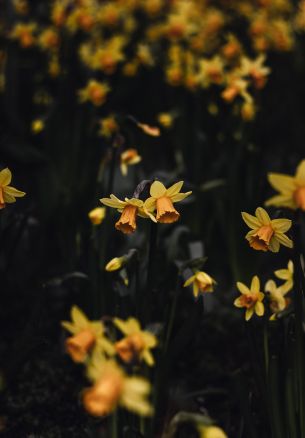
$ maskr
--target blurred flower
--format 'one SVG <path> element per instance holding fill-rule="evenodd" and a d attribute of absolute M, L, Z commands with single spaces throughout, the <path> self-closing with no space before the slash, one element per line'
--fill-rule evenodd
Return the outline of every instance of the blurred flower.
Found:
<path fill-rule="evenodd" d="M 163 127 L 167 129 L 169 129 L 172 127 L 174 119 L 172 115 L 169 113 L 160 113 L 157 115 L 157 119 L 160 125 Z"/>
<path fill-rule="evenodd" d="M 206 273 L 202 271 L 197 271 L 194 275 L 188 278 L 185 282 L 183 286 L 187 287 L 192 284 L 193 284 L 193 294 L 196 299 L 200 293 L 211 292 L 213 292 L 216 281 Z"/>
<path fill-rule="evenodd" d="M 184 199 L 192 193 L 191 191 L 184 193 L 180 192 L 184 181 L 177 182 L 167 189 L 160 181 L 156 181 L 151 184 L 150 193 L 151 197 L 147 199 L 144 204 L 144 210 L 151 211 L 157 210 L 156 220 L 161 223 L 171 223 L 175 222 L 179 219 L 180 215 L 176 209 L 174 208 L 173 204 L 180 201 Z"/>
<path fill-rule="evenodd" d="M 152 415 L 152 408 L 147 399 L 148 394 L 150 393 L 151 387 L 150 383 L 144 378 L 135 376 L 129 377 L 124 372 L 113 360 L 104 361 L 102 357 L 94 356 L 87 369 L 88 377 L 95 383 L 91 388 L 87 388 L 83 393 L 83 403 L 84 407 L 91 415 L 98 416 L 104 416 L 114 411 L 118 405 L 124 407 L 128 410 L 142 416 Z"/>
<path fill-rule="evenodd" d="M 142 160 L 142 158 L 138 153 L 136 149 L 132 148 L 131 148 L 121 153 L 120 160 L 120 168 L 123 175 L 126 176 L 128 172 L 128 166 L 137 164 L 138 163 Z"/>
<path fill-rule="evenodd" d="M 243 79 L 239 76 L 232 74 L 233 75 L 228 75 L 226 76 L 226 80 L 227 84 L 225 90 L 221 93 L 221 97 L 227 102 L 229 103 L 234 101 L 235 100 L 237 96 L 241 96 L 245 101 L 250 102 L 252 101 L 252 97 L 250 95 L 247 90 L 248 85 L 249 85 L 247 81 Z"/>
<path fill-rule="evenodd" d="M 105 336 L 105 329 L 103 323 L 100 321 L 90 321 L 77 306 L 73 306 L 71 310 L 71 322 L 64 321 L 60 324 L 73 335 L 66 340 L 66 350 L 74 362 L 83 362 L 87 359 L 89 352 L 94 354 L 98 352 L 103 354 L 110 355 L 114 355 L 114 348 L 112 344 Z"/>
<path fill-rule="evenodd" d="M 107 117 L 100 120 L 99 122 L 100 126 L 99 135 L 109 138 L 119 130 L 119 127 L 113 115 L 111 115 Z"/>
<path fill-rule="evenodd" d="M 247 322 L 253 315 L 255 312 L 258 316 L 262 316 L 264 313 L 264 306 L 262 302 L 264 298 L 264 294 L 260 290 L 260 281 L 258 277 L 254 276 L 251 283 L 250 289 L 244 284 L 240 282 L 237 282 L 237 287 L 241 294 L 241 296 L 234 300 L 234 305 L 239 308 L 246 308 L 245 318 Z"/>
<path fill-rule="evenodd" d="M 154 359 L 150 350 L 157 346 L 157 339 L 151 332 L 141 330 L 140 323 L 134 318 L 129 318 L 125 321 L 118 318 L 114 318 L 113 322 L 118 329 L 126 336 L 123 339 L 115 343 L 115 348 L 118 354 L 123 361 L 128 363 L 136 360 L 144 360 L 148 366 L 154 366 Z"/>
<path fill-rule="evenodd" d="M 88 216 L 90 220 L 93 225 L 100 225 L 103 221 L 105 219 L 106 213 L 106 208 L 104 207 L 99 207 L 95 208 L 88 213 Z"/>
<path fill-rule="evenodd" d="M 79 90 L 79 97 L 81 102 L 85 102 L 88 101 L 92 102 L 95 106 L 99 106 L 101 105 L 105 102 L 107 95 L 110 91 L 110 89 L 109 85 L 105 82 L 99 82 L 95 80 L 91 79 L 88 83 L 83 89 Z"/>
<path fill-rule="evenodd" d="M 221 57 L 216 55 L 210 59 L 201 59 L 199 62 L 199 68 L 198 79 L 202 86 L 202 87 L 206 88 L 213 84 L 221 84 L 224 80 L 224 63 Z"/>
<path fill-rule="evenodd" d="M 110 260 L 105 267 L 105 270 L 109 272 L 115 271 L 121 269 L 124 265 L 126 261 L 126 257 L 124 256 L 120 257 L 116 257 Z"/>
<path fill-rule="evenodd" d="M 229 34 L 227 38 L 228 40 L 226 44 L 222 47 L 222 53 L 225 58 L 230 61 L 234 60 L 235 58 L 239 56 L 242 50 L 241 44 L 240 43 L 237 38 L 233 34 Z"/>
<path fill-rule="evenodd" d="M 286 295 L 288 291 L 285 292 L 282 288 L 283 287 L 277 287 L 276 283 L 272 280 L 268 280 L 266 284 L 265 285 L 265 292 L 269 292 L 270 308 L 273 313 L 270 318 L 270 320 L 275 320 L 278 313 L 282 312 L 288 305 L 290 301 L 291 300 L 285 299 L 285 295 Z"/>
<path fill-rule="evenodd" d="M 50 27 L 51 28 L 47 28 L 39 35 L 38 42 L 41 48 L 45 50 L 50 49 L 54 49 L 58 48 L 59 44 L 59 36 L 57 30 L 54 29 Z"/>
<path fill-rule="evenodd" d="M 16 202 L 16 197 L 21 197 L 25 196 L 26 193 L 18 190 L 16 188 L 9 186 L 10 182 L 11 182 L 12 176 L 11 171 L 7 168 L 6 168 L 0 171 L 0 209 L 6 208 L 5 207 L 7 202 L 8 203 L 12 203 Z"/>
<path fill-rule="evenodd" d="M 256 114 L 256 109 L 254 104 L 253 101 L 246 101 L 242 103 L 241 110 L 241 115 L 243 120 L 245 121 L 249 121 L 253 120 Z"/>
<path fill-rule="evenodd" d="M 45 125 L 44 126 L 44 121 L 41 119 L 34 119 L 31 125 L 31 129 L 34 134 L 38 134 L 39 133 L 43 130 Z"/>
<path fill-rule="evenodd" d="M 200 425 L 198 426 L 199 438 L 228 438 L 224 431 L 218 427 L 214 426 L 204 426 Z"/>
<path fill-rule="evenodd" d="M 129 199 L 125 197 L 125 201 L 119 200 L 115 195 L 111 194 L 109 198 L 104 198 L 100 199 L 100 202 L 109 207 L 117 209 L 121 214 L 121 218 L 115 223 L 115 228 L 121 231 L 125 234 L 129 234 L 134 232 L 136 228 L 136 216 L 138 215 L 144 218 L 150 218 L 154 221 L 156 220 L 148 208 L 143 209 L 144 201 L 134 198 Z"/>
<path fill-rule="evenodd" d="M 283 269 L 277 270 L 274 273 L 276 277 L 282 280 L 286 280 L 284 281 L 286 282 L 281 285 L 281 289 L 283 292 L 285 294 L 291 290 L 292 290 L 294 282 L 293 278 L 294 270 L 294 266 L 292 260 L 289 260 L 288 264 L 287 269 Z"/>
<path fill-rule="evenodd" d="M 305 212 L 305 160 L 302 160 L 300 164 L 297 167 L 295 175 L 293 176 L 277 173 L 269 173 L 268 178 L 269 182 L 274 189 L 279 191 L 280 193 L 267 200 L 265 203 L 266 206 L 287 207 L 293 209 L 299 208 Z"/>
<path fill-rule="evenodd" d="M 160 136 L 160 130 L 158 127 L 154 127 L 147 124 L 141 123 L 137 123 L 137 125 L 142 131 L 151 136 L 156 137 Z"/>
<path fill-rule="evenodd" d="M 265 251 L 269 250 L 273 252 L 278 252 L 281 244 L 292 249 L 293 243 L 284 233 L 290 229 L 292 224 L 290 219 L 275 219 L 271 220 L 267 212 L 262 207 L 258 207 L 255 212 L 255 217 L 245 212 L 242 212 L 242 217 L 245 222 L 252 230 L 247 233 L 246 238 L 253 249 Z"/>
<path fill-rule="evenodd" d="M 14 8 L 17 14 L 24 15 L 28 14 L 29 10 L 29 6 L 27 0 L 14 0 L 13 2 Z"/>
<path fill-rule="evenodd" d="M 241 60 L 240 72 L 241 76 L 249 76 L 253 81 L 255 88 L 259 89 L 263 88 L 266 82 L 268 76 L 271 70 L 267 67 L 263 65 L 266 59 L 266 54 L 261 54 L 254 60 L 249 59 L 245 56 L 242 57 Z"/>
<path fill-rule="evenodd" d="M 19 41 L 20 45 L 24 48 L 28 48 L 33 46 L 35 42 L 35 38 L 34 33 L 37 27 L 36 23 L 17 23 L 13 28 L 11 32 L 10 31 L 10 36 L 11 38 Z"/>

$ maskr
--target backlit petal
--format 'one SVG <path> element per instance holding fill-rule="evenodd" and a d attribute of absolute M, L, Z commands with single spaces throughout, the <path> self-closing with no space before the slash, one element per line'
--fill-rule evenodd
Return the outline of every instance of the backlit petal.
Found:
<path fill-rule="evenodd" d="M 265 209 L 261 208 L 263 207 L 258 207 L 255 212 L 255 214 L 260 223 L 264 225 L 268 225 L 271 221 L 271 220 L 268 214 Z"/>
<path fill-rule="evenodd" d="M 250 288 L 251 292 L 259 292 L 260 286 L 260 281 L 258 277 L 259 276 L 254 276 L 252 279 L 251 286 Z"/>
<path fill-rule="evenodd" d="M 292 221 L 288 219 L 276 219 L 272 220 L 272 228 L 273 228 L 275 232 L 280 232 L 284 233 L 288 231 L 291 227 L 292 223 Z"/>
<path fill-rule="evenodd" d="M 241 212 L 242 217 L 244 221 L 251 229 L 255 229 L 260 227 L 260 223 L 258 219 L 254 216 L 250 214 L 245 212 Z"/>
<path fill-rule="evenodd" d="M 302 160 L 297 167 L 295 176 L 298 182 L 298 183 L 305 184 L 305 160 Z"/>
<path fill-rule="evenodd" d="M 0 186 L 8 186 L 6 185 L 10 184 L 12 177 L 11 171 L 7 168 L 4 168 L 0 173 Z"/>
<path fill-rule="evenodd" d="M 168 188 L 165 195 L 170 197 L 179 193 L 183 185 L 184 181 L 180 181 L 174 184 L 170 187 Z"/>
<path fill-rule="evenodd" d="M 241 293 L 242 294 L 246 294 L 246 295 L 251 293 L 249 289 L 246 285 L 241 282 L 237 282 L 236 284 L 238 289 Z"/>
<path fill-rule="evenodd" d="M 164 185 L 159 181 L 156 181 L 152 183 L 150 190 L 150 195 L 154 198 L 158 198 L 164 196 L 166 192 L 166 189 Z"/>
<path fill-rule="evenodd" d="M 264 313 L 264 307 L 263 303 L 258 301 L 255 305 L 255 311 L 258 316 L 262 316 Z"/>

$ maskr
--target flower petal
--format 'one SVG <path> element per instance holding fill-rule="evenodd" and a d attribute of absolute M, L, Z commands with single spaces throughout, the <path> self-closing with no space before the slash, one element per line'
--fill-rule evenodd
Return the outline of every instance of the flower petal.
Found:
<path fill-rule="evenodd" d="M 9 184 L 10 184 L 12 177 L 11 171 L 7 168 L 4 168 L 0 173 L 0 185 L 1 187 L 6 186 Z"/>
<path fill-rule="evenodd" d="M 14 197 L 21 197 L 25 196 L 26 193 L 15 188 L 10 186 L 7 186 L 3 188 L 4 193 L 6 193 Z"/>
<path fill-rule="evenodd" d="M 258 207 L 255 212 L 255 214 L 257 218 L 261 224 L 266 225 L 270 224 L 271 220 L 266 210 L 261 207 Z"/>
<path fill-rule="evenodd" d="M 292 221 L 288 219 L 273 219 L 271 222 L 272 228 L 273 228 L 275 232 L 280 232 L 284 233 L 288 231 L 291 227 L 292 223 Z"/>
<path fill-rule="evenodd" d="M 74 323 L 76 325 L 80 328 L 85 328 L 88 326 L 89 322 L 87 318 L 83 312 L 78 307 L 74 305 L 71 310 L 71 319 Z"/>
<path fill-rule="evenodd" d="M 271 279 L 270 279 L 266 282 L 265 287 L 265 291 L 268 292 L 272 293 L 275 291 L 277 287 L 275 281 Z"/>
<path fill-rule="evenodd" d="M 295 177 L 299 183 L 304 184 L 305 184 L 305 160 L 302 160 L 297 167 Z"/>
<path fill-rule="evenodd" d="M 255 313 L 259 316 L 263 316 L 264 312 L 264 307 L 263 303 L 258 301 L 257 303 L 256 301 L 255 308 Z"/>
<path fill-rule="evenodd" d="M 179 193 L 183 185 L 184 181 L 180 181 L 174 184 L 170 187 L 168 188 L 165 195 L 170 197 Z"/>
<path fill-rule="evenodd" d="M 252 307 L 248 309 L 247 308 L 245 315 L 246 322 L 247 321 L 249 321 L 253 315 L 254 311 L 254 308 Z"/>
<path fill-rule="evenodd" d="M 277 173 L 269 173 L 268 175 L 268 179 L 272 187 L 281 192 L 290 192 L 294 191 L 296 186 L 295 179 L 294 177 L 288 175 Z"/>
<path fill-rule="evenodd" d="M 177 194 L 172 196 L 171 199 L 173 203 L 178 202 L 184 199 L 189 196 L 192 192 L 193 191 L 188 191 L 190 192 L 182 193 L 177 193 Z"/>
<path fill-rule="evenodd" d="M 294 209 L 298 208 L 292 196 L 292 191 L 291 193 L 285 194 L 276 195 L 265 201 L 264 205 L 267 206 L 285 207 L 293 209 Z"/>
<path fill-rule="evenodd" d="M 251 293 L 249 289 L 246 285 L 241 282 L 237 282 L 236 284 L 238 289 L 241 293 L 242 294 L 246 294 L 246 295 Z"/>
<path fill-rule="evenodd" d="M 258 277 L 259 276 L 254 276 L 252 279 L 250 290 L 252 293 L 255 292 L 259 292 L 260 288 L 260 281 Z"/>
<path fill-rule="evenodd" d="M 275 235 L 275 239 L 276 239 L 284 246 L 289 247 L 287 248 L 292 248 L 293 246 L 293 241 L 286 236 L 285 234 L 278 232 L 276 232 Z"/>
<path fill-rule="evenodd" d="M 151 186 L 150 189 L 150 195 L 154 198 L 158 198 L 164 196 L 166 192 L 166 189 L 164 185 L 159 181 L 154 181 Z"/>
<path fill-rule="evenodd" d="M 189 277 L 185 282 L 183 285 L 183 287 L 186 287 L 193 283 L 195 281 L 196 275 L 192 275 L 194 276 Z"/>
<path fill-rule="evenodd" d="M 260 223 L 258 219 L 254 216 L 246 212 L 241 212 L 242 218 L 247 225 L 252 229 L 254 229 L 259 228 L 261 224 Z"/>
<path fill-rule="evenodd" d="M 279 252 L 280 247 L 280 243 L 279 242 L 275 237 L 275 234 L 271 239 L 269 243 L 268 248 L 271 252 L 275 252 L 273 253 Z"/>

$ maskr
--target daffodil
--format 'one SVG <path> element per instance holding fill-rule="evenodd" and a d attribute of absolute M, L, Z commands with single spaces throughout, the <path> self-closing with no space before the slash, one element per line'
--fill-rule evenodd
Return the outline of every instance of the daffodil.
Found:
<path fill-rule="evenodd" d="M 262 302 L 264 298 L 264 293 L 260 291 L 260 281 L 258 277 L 254 276 L 251 283 L 250 289 L 244 284 L 240 282 L 237 282 L 237 287 L 241 294 L 234 302 L 234 305 L 239 308 L 245 308 L 246 310 L 245 317 L 246 321 L 250 320 L 254 313 L 261 317 L 264 313 L 264 306 Z"/>
<path fill-rule="evenodd" d="M 227 436 L 222 429 L 216 426 L 205 426 L 199 425 L 201 426 L 198 426 L 199 437 L 202 438 L 228 438 Z"/>
<path fill-rule="evenodd" d="M 146 200 L 144 204 L 144 209 L 150 212 L 156 210 L 157 210 L 156 220 L 161 223 L 171 223 L 175 222 L 179 219 L 180 215 L 176 209 L 174 208 L 173 204 L 180 201 L 184 199 L 192 193 L 191 191 L 184 193 L 180 192 L 184 181 L 177 182 L 167 189 L 160 181 L 156 181 L 151 184 L 150 193 L 151 197 Z"/>
<path fill-rule="evenodd" d="M 34 134 L 37 134 L 41 132 L 44 128 L 44 121 L 40 119 L 34 119 L 31 125 L 31 129 Z"/>
<path fill-rule="evenodd" d="M 132 148 L 130 148 L 122 153 L 120 157 L 120 168 L 123 175 L 126 176 L 128 172 L 128 166 L 137 164 L 138 163 L 142 160 L 142 158 L 138 153 L 136 149 Z"/>
<path fill-rule="evenodd" d="M 110 89 L 109 85 L 105 82 L 99 82 L 95 80 L 91 79 L 88 83 L 83 89 L 79 90 L 79 98 L 81 102 L 84 102 L 88 101 L 92 102 L 94 106 L 100 106 L 105 103 L 107 95 L 110 91 Z"/>
<path fill-rule="evenodd" d="M 172 114 L 163 112 L 165 113 L 160 113 L 157 115 L 157 119 L 159 123 L 162 127 L 166 129 L 170 129 L 172 126 L 174 121 L 174 117 Z"/>
<path fill-rule="evenodd" d="M 115 343 L 115 347 L 118 354 L 122 360 L 128 363 L 136 359 L 145 361 L 150 366 L 154 366 L 154 359 L 150 350 L 157 345 L 157 338 L 150 332 L 142 330 L 139 322 L 134 318 L 129 318 L 125 321 L 118 318 L 114 318 L 114 325 L 126 336 L 121 340 Z"/>
<path fill-rule="evenodd" d="M 120 219 L 116 222 L 115 227 L 116 229 L 121 231 L 125 234 L 129 234 L 133 233 L 136 229 L 136 216 L 138 215 L 144 218 L 150 218 L 154 221 L 156 221 L 154 217 L 150 212 L 148 208 L 144 208 L 144 203 L 142 200 L 135 198 L 130 198 L 132 199 L 125 198 L 125 201 L 119 200 L 115 195 L 111 194 L 109 198 L 104 198 L 100 199 L 100 202 L 109 207 L 117 209 L 117 211 L 121 213 Z"/>
<path fill-rule="evenodd" d="M 6 168 L 1 171 L 0 172 L 0 209 L 6 208 L 5 207 L 7 202 L 8 203 L 12 203 L 16 202 L 16 197 L 21 197 L 25 196 L 25 192 L 20 191 L 13 187 L 9 186 L 10 182 L 11 182 L 12 176 L 11 171 L 7 168 Z"/>
<path fill-rule="evenodd" d="M 272 320 L 276 319 L 276 316 L 286 308 L 290 301 L 290 300 L 285 298 L 285 295 L 289 292 L 286 290 L 285 292 L 281 286 L 277 287 L 276 283 L 272 280 L 268 280 L 266 284 L 265 285 L 265 291 L 269 293 L 270 307 L 270 308 L 273 313 L 270 318 L 270 320 Z"/>
<path fill-rule="evenodd" d="M 99 122 L 100 126 L 99 135 L 103 136 L 104 137 L 109 138 L 119 130 L 119 127 L 113 115 L 111 115 L 107 117 L 100 120 Z"/>
<path fill-rule="evenodd" d="M 242 217 L 245 222 L 251 229 L 245 237 L 249 242 L 250 246 L 256 250 L 278 252 L 281 244 L 292 249 L 294 243 L 284 234 L 291 228 L 292 222 L 288 219 L 275 219 L 271 220 L 267 212 L 262 207 L 258 207 L 255 212 L 255 216 L 249 214 L 245 212 L 242 212 Z"/>
<path fill-rule="evenodd" d="M 93 225 L 100 225 L 103 221 L 105 219 L 106 213 L 106 208 L 104 207 L 96 207 L 88 213 L 88 216 L 90 220 Z"/>
<path fill-rule="evenodd" d="M 294 266 L 292 260 L 289 260 L 287 267 L 287 269 L 283 269 L 277 270 L 274 273 L 276 277 L 280 279 L 285 281 L 286 282 L 281 285 L 281 290 L 285 293 L 289 292 L 293 287 L 293 282 Z"/>
<path fill-rule="evenodd" d="M 62 322 L 62 326 L 73 335 L 66 340 L 66 349 L 73 361 L 79 363 L 85 361 L 90 353 L 96 354 L 95 353 L 100 352 L 109 356 L 113 355 L 115 351 L 113 345 L 105 336 L 105 327 L 101 321 L 90 321 L 77 306 L 73 306 L 71 310 L 71 322 L 65 321 Z"/>
<path fill-rule="evenodd" d="M 121 406 L 141 416 L 147 416 L 152 414 L 152 408 L 147 399 L 151 389 L 150 383 L 144 378 L 135 376 L 129 377 L 117 363 L 111 360 L 105 361 L 101 356 L 94 355 L 87 369 L 89 379 L 94 382 L 93 386 L 84 390 L 82 399 L 84 407 L 92 416 L 104 416 L 109 414 L 115 410 L 117 406 Z"/>
<path fill-rule="evenodd" d="M 274 173 L 268 173 L 268 179 L 272 187 L 280 193 L 265 201 L 265 206 L 287 207 L 293 209 L 297 209 L 299 208 L 305 212 L 305 160 L 302 160 L 300 164 L 297 167 L 294 177 L 286 174 Z"/>
<path fill-rule="evenodd" d="M 35 32 L 37 28 L 37 24 L 35 23 L 17 23 L 13 28 L 10 34 L 11 38 L 19 41 L 20 45 L 24 48 L 28 48 L 33 46 L 35 42 L 35 38 L 34 33 Z"/>
<path fill-rule="evenodd" d="M 206 273 L 202 271 L 197 271 L 197 272 L 186 280 L 183 286 L 187 287 L 192 284 L 193 284 L 193 294 L 196 299 L 200 293 L 211 292 L 213 292 L 216 281 Z"/>
<path fill-rule="evenodd" d="M 124 256 L 120 257 L 116 257 L 110 260 L 105 267 L 106 272 L 110 272 L 118 270 L 122 268 L 126 261 L 126 257 Z"/>
<path fill-rule="evenodd" d="M 137 125 L 142 131 L 148 135 L 155 137 L 161 136 L 160 135 L 160 129 L 157 127 L 148 125 L 148 124 L 138 122 Z"/>

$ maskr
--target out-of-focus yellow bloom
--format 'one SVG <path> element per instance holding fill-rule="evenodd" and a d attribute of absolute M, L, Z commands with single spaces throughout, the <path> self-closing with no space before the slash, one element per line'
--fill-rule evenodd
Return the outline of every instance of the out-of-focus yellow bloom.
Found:
<path fill-rule="evenodd" d="M 48 71 L 51 77 L 56 77 L 60 74 L 61 70 L 60 63 L 59 65 L 59 60 L 57 52 L 53 52 L 49 61 L 48 67 Z"/>
<path fill-rule="evenodd" d="M 209 87 L 212 84 L 218 84 L 218 85 L 222 83 L 224 79 L 224 65 L 223 61 L 220 56 L 216 55 L 210 59 L 203 59 L 199 61 L 199 68 L 198 79 L 202 86 L 205 88 Z"/>
<path fill-rule="evenodd" d="M 14 6 L 14 8 L 17 14 L 24 15 L 28 14 L 29 10 L 29 6 L 27 0 L 14 0 L 13 4 Z"/>
<path fill-rule="evenodd" d="M 243 120 L 245 121 L 249 121 L 253 120 L 256 114 L 256 109 L 254 104 L 253 101 L 246 101 L 242 103 L 241 110 L 241 115 Z"/>
<path fill-rule="evenodd" d="M 250 289 L 244 284 L 240 282 L 237 282 L 237 287 L 241 294 L 234 302 L 234 305 L 239 308 L 246 308 L 245 318 L 247 322 L 253 315 L 255 312 L 258 316 L 262 316 L 264 313 L 264 306 L 262 302 L 264 298 L 264 294 L 260 290 L 260 281 L 258 277 L 254 276 L 251 283 Z"/>
<path fill-rule="evenodd" d="M 119 127 L 113 115 L 111 115 L 107 117 L 102 119 L 99 121 L 100 127 L 99 134 L 104 137 L 109 138 L 119 130 Z"/>
<path fill-rule="evenodd" d="M 153 411 L 151 406 L 147 399 L 151 389 L 150 383 L 145 378 L 134 376 L 130 377 L 124 373 L 123 369 L 120 368 L 117 363 L 111 360 L 106 361 L 95 355 L 87 368 L 88 376 L 94 383 L 92 387 L 86 389 L 83 393 L 83 404 L 85 409 L 93 416 L 104 416 L 114 411 L 118 405 L 125 408 L 130 411 L 142 416 L 147 416 L 151 415 Z"/>
<path fill-rule="evenodd" d="M 95 354 L 99 353 L 105 356 L 105 354 L 109 356 L 113 355 L 115 351 L 113 345 L 105 336 L 105 327 L 101 321 L 90 321 L 85 315 L 77 306 L 73 306 L 71 310 L 71 322 L 65 321 L 61 323 L 63 327 L 73 335 L 66 340 L 66 350 L 74 362 L 80 363 L 85 361 L 90 353 Z"/>
<path fill-rule="evenodd" d="M 262 207 L 258 207 L 255 212 L 255 217 L 245 212 L 242 212 L 242 217 L 245 222 L 251 229 L 245 237 L 248 240 L 251 247 L 256 250 L 278 252 L 281 244 L 289 248 L 293 248 L 293 242 L 284 233 L 290 229 L 292 224 L 291 220 L 287 219 L 275 219 L 271 220 L 267 212 Z"/>
<path fill-rule="evenodd" d="M 199 425 L 197 428 L 199 433 L 199 437 L 202 438 L 228 438 L 227 436 L 221 428 L 214 426 L 205 426 Z"/>
<path fill-rule="evenodd" d="M 144 0 L 142 6 L 144 10 L 149 16 L 153 17 L 160 13 L 164 5 L 164 0 Z"/>
<path fill-rule="evenodd" d="M 139 63 L 148 67 L 150 67 L 154 66 L 155 62 L 155 61 L 151 52 L 151 51 L 150 47 L 146 44 L 139 44 L 137 48 L 136 56 Z"/>
<path fill-rule="evenodd" d="M 120 257 L 116 257 L 110 260 L 105 267 L 105 270 L 109 272 L 115 271 L 121 269 L 124 265 L 126 261 L 126 257 L 124 256 Z"/>
<path fill-rule="evenodd" d="M 133 233 L 136 229 L 136 216 L 138 215 L 144 218 L 150 218 L 154 221 L 156 220 L 148 208 L 144 208 L 144 203 L 142 200 L 134 198 L 129 199 L 125 197 L 125 201 L 119 200 L 115 195 L 111 194 L 109 198 L 104 198 L 100 199 L 100 202 L 109 207 L 117 209 L 117 211 L 121 213 L 120 219 L 116 222 L 115 227 L 116 229 L 121 231 L 125 234 L 129 234 Z"/>
<path fill-rule="evenodd" d="M 240 55 L 242 50 L 241 45 L 237 38 L 232 34 L 229 34 L 227 43 L 222 47 L 222 53 L 225 58 L 230 61 L 234 60 Z"/>
<path fill-rule="evenodd" d="M 176 209 L 174 208 L 173 204 L 180 201 L 184 199 L 192 193 L 191 191 L 184 193 L 180 192 L 184 181 L 177 182 L 167 189 L 160 181 L 156 181 L 151 184 L 150 193 L 151 197 L 146 200 L 144 204 L 144 209 L 150 212 L 156 210 L 157 210 L 156 220 L 161 223 L 171 223 L 175 222 L 179 219 L 180 215 Z"/>
<path fill-rule="evenodd" d="M 47 28 L 39 35 L 38 42 L 41 48 L 45 50 L 50 49 L 57 49 L 59 45 L 59 36 L 57 30 L 54 29 L 50 27 L 51 28 Z"/>
<path fill-rule="evenodd" d="M 296 209 L 300 208 L 301 210 L 305 211 L 305 160 L 302 160 L 298 167 L 297 167 L 295 175 L 293 176 L 277 173 L 268 173 L 268 180 L 271 185 L 275 190 L 279 191 L 279 194 L 274 196 L 265 202 L 265 206 L 287 207 L 292 209 Z"/>
<path fill-rule="evenodd" d="M 44 126 L 44 121 L 40 119 L 36 119 L 35 121 L 34 119 L 31 125 L 31 129 L 34 134 L 38 134 L 39 133 L 44 129 L 45 125 Z"/>
<path fill-rule="evenodd" d="M 268 280 L 266 284 L 265 285 L 265 292 L 269 292 L 270 308 L 273 313 L 270 318 L 270 320 L 275 320 L 277 315 L 278 314 L 282 312 L 287 307 L 290 302 L 290 300 L 285 298 L 285 294 L 286 295 L 288 291 L 285 292 L 282 288 L 283 287 L 277 287 L 276 283 L 272 280 Z"/>
<path fill-rule="evenodd" d="M 123 10 L 118 3 L 114 4 L 115 3 L 108 2 L 108 3 L 100 5 L 97 12 L 97 21 L 102 24 L 102 25 L 107 26 L 112 28 L 118 25 L 119 21 L 121 18 L 123 11 Z"/>
<path fill-rule="evenodd" d="M 170 113 L 160 113 L 157 115 L 157 119 L 160 125 L 165 128 L 168 129 L 170 129 L 171 128 L 173 124 L 174 118 Z"/>
<path fill-rule="evenodd" d="M 152 354 L 151 349 L 156 347 L 157 343 L 157 338 L 150 332 L 141 330 L 140 323 L 134 318 L 129 318 L 125 321 L 118 318 L 114 318 L 114 324 L 125 336 L 123 339 L 115 343 L 115 348 L 119 356 L 124 362 L 129 363 L 135 360 L 144 360 L 148 366 L 153 366 L 155 362 Z"/>
<path fill-rule="evenodd" d="M 132 77 L 136 75 L 139 67 L 139 63 L 138 60 L 133 60 L 130 62 L 128 62 L 123 66 L 122 71 L 125 76 Z"/>
<path fill-rule="evenodd" d="M 91 68 L 101 70 L 107 74 L 113 74 L 115 71 L 119 62 L 123 61 L 125 58 L 123 51 L 125 45 L 127 41 L 123 36 L 117 35 L 110 39 L 102 42 L 98 46 L 98 48 L 94 50 L 90 57 L 85 51 L 83 58 L 86 62 Z"/>
<path fill-rule="evenodd" d="M 11 32 L 10 33 L 10 37 L 13 39 L 18 40 L 19 44 L 24 48 L 28 48 L 33 46 L 35 42 L 35 38 L 34 33 L 36 31 L 37 27 L 36 23 L 17 23 L 13 28 Z"/>
<path fill-rule="evenodd" d="M 51 16 L 51 18 L 53 22 L 57 27 L 61 27 L 65 23 L 67 16 L 66 10 L 67 6 L 67 2 L 62 0 L 59 0 L 55 1 L 52 7 Z"/>
<path fill-rule="evenodd" d="M 198 298 L 199 293 L 213 292 L 216 281 L 206 273 L 202 271 L 196 271 L 195 274 L 186 280 L 183 286 L 187 287 L 192 284 L 193 284 L 193 294 L 195 298 Z"/>
<path fill-rule="evenodd" d="M 157 127 L 151 126 L 147 124 L 143 123 L 137 123 L 137 125 L 142 131 L 148 135 L 155 137 L 156 137 L 160 136 L 160 129 Z"/>
<path fill-rule="evenodd" d="M 267 77 L 270 73 L 270 68 L 263 65 L 266 59 L 266 54 L 260 54 L 254 61 L 244 56 L 241 58 L 241 62 L 240 71 L 241 76 L 250 76 L 253 81 L 255 88 L 260 89 L 264 87 L 266 83 Z"/>
<path fill-rule="evenodd" d="M 287 269 L 280 269 L 275 271 L 274 273 L 276 277 L 282 280 L 286 280 L 284 281 L 286 282 L 281 285 L 281 289 L 283 292 L 285 294 L 292 290 L 294 282 L 293 278 L 294 270 L 294 266 L 292 260 L 289 260 L 288 264 Z"/>
<path fill-rule="evenodd" d="M 126 176 L 128 172 L 128 166 L 138 164 L 142 159 L 142 158 L 138 153 L 136 149 L 132 148 L 130 148 L 122 153 L 120 157 L 120 168 L 123 175 Z"/>
<path fill-rule="evenodd" d="M 93 209 L 88 213 L 88 216 L 90 220 L 93 225 L 100 225 L 103 221 L 105 219 L 106 213 L 106 208 L 104 207 L 97 207 Z"/>
<path fill-rule="evenodd" d="M 236 76 L 234 72 L 232 75 L 227 75 L 226 80 L 227 84 L 225 90 L 221 93 L 221 97 L 227 102 L 229 103 L 234 101 L 235 100 L 237 96 L 241 96 L 244 100 L 250 102 L 252 101 L 252 97 L 250 95 L 247 90 L 248 85 L 249 85 L 247 81 L 243 79 L 239 76 Z"/>
<path fill-rule="evenodd" d="M 107 95 L 110 91 L 110 89 L 109 85 L 105 82 L 99 82 L 93 79 L 89 81 L 89 83 L 83 89 L 79 90 L 79 97 L 81 102 L 85 102 L 88 101 L 92 102 L 94 106 L 100 106 L 105 102 Z"/>
<path fill-rule="evenodd" d="M 6 208 L 5 207 L 7 202 L 8 203 L 12 203 L 16 202 L 16 197 L 21 197 L 25 196 L 26 193 L 18 190 L 16 188 L 9 186 L 10 182 L 11 182 L 12 176 L 11 171 L 7 168 L 6 168 L 1 171 L 0 172 L 0 209 Z"/>

